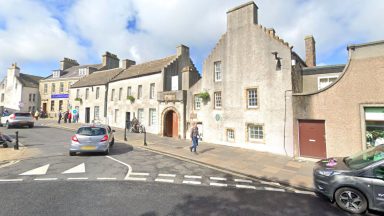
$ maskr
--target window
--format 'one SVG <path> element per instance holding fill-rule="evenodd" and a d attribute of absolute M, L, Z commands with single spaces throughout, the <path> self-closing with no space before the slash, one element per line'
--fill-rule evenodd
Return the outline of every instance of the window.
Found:
<path fill-rule="evenodd" d="M 255 88 L 251 89 L 247 89 L 247 108 L 256 108 L 258 106 L 257 93 L 257 89 Z"/>
<path fill-rule="evenodd" d="M 220 81 L 222 80 L 221 65 L 221 61 L 216 61 L 218 62 L 214 62 L 214 71 L 215 81 L 218 82 L 216 81 Z"/>
<path fill-rule="evenodd" d="M 119 118 L 118 114 L 119 116 L 119 110 L 117 109 L 115 109 L 114 122 L 115 123 L 117 123 L 117 121 Z"/>
<path fill-rule="evenodd" d="M 48 84 L 44 84 L 44 94 L 47 94 L 48 90 Z"/>
<path fill-rule="evenodd" d="M 31 111 L 32 107 L 30 105 L 28 108 L 28 112 L 31 112 L 32 110 Z"/>
<path fill-rule="evenodd" d="M 249 141 L 262 140 L 264 138 L 263 127 L 264 126 L 260 125 L 249 124 L 248 127 L 248 137 Z"/>
<path fill-rule="evenodd" d="M 197 95 L 194 95 L 194 106 L 195 110 L 200 110 L 201 106 L 202 98 Z"/>
<path fill-rule="evenodd" d="M 64 83 L 62 82 L 60 82 L 60 92 L 64 92 Z"/>
<path fill-rule="evenodd" d="M 36 94 L 31 95 L 33 96 L 33 97 L 32 101 L 35 102 L 36 98 Z"/>
<path fill-rule="evenodd" d="M 59 110 L 64 110 L 62 109 L 63 107 L 63 100 L 59 100 Z"/>
<path fill-rule="evenodd" d="M 221 99 L 221 92 L 215 92 L 214 95 L 214 108 L 216 109 L 220 109 L 222 104 Z"/>
<path fill-rule="evenodd" d="M 89 88 L 86 88 L 85 99 L 86 100 L 88 100 L 89 94 Z"/>
<path fill-rule="evenodd" d="M 178 89 L 178 76 L 172 76 L 171 85 L 172 85 L 171 88 L 172 91 L 177 91 Z"/>
<path fill-rule="evenodd" d="M 155 83 L 151 83 L 150 86 L 150 99 L 154 99 L 155 95 Z"/>
<path fill-rule="evenodd" d="M 96 87 L 96 99 L 100 98 L 99 97 L 99 93 L 100 87 Z"/>
<path fill-rule="evenodd" d="M 54 93 L 55 91 L 55 83 L 52 83 L 51 86 L 51 92 Z"/>
<path fill-rule="evenodd" d="M 32 94 L 29 94 L 29 101 L 33 100 L 32 99 Z"/>
<path fill-rule="evenodd" d="M 132 94 L 130 85 L 128 88 L 127 86 L 127 96 L 131 96 Z"/>
<path fill-rule="evenodd" d="M 232 129 L 227 129 L 227 141 L 234 141 L 235 137 L 234 130 Z"/>
<path fill-rule="evenodd" d="M 122 94 L 122 92 L 123 88 L 120 88 L 119 90 L 118 99 L 121 100 Z"/>
<path fill-rule="evenodd" d="M 4 102 L 4 93 L 2 93 L 1 96 L 1 102 Z"/>
<path fill-rule="evenodd" d="M 149 126 L 157 125 L 157 116 L 156 109 L 149 109 Z"/>
<path fill-rule="evenodd" d="M 141 99 L 142 95 L 142 85 L 139 85 L 138 88 L 138 93 L 137 98 L 140 99 Z"/>
<path fill-rule="evenodd" d="M 55 101 L 52 100 L 51 103 L 51 111 L 54 111 L 54 107 Z"/>
<path fill-rule="evenodd" d="M 35 110 L 35 106 L 32 106 L 32 111 L 34 114 Z"/>
<path fill-rule="evenodd" d="M 94 120 L 99 120 L 99 106 L 95 106 L 94 109 Z"/>
<path fill-rule="evenodd" d="M 77 89 L 76 94 L 76 98 L 80 98 L 80 89 Z"/>
<path fill-rule="evenodd" d="M 318 80 L 318 90 L 322 89 L 326 87 L 336 81 L 338 77 L 336 76 L 330 76 L 328 77 L 319 77 Z"/>
<path fill-rule="evenodd" d="M 138 109 L 138 120 L 141 125 L 143 123 L 144 115 L 143 117 L 144 111 L 143 109 Z"/>
<path fill-rule="evenodd" d="M 111 99 L 109 100 L 113 101 L 114 97 L 115 89 L 112 89 L 111 94 Z"/>

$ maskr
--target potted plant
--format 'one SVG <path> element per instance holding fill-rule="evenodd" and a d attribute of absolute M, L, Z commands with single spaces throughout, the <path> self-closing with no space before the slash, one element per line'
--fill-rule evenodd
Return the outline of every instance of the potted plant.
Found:
<path fill-rule="evenodd" d="M 128 98 L 126 99 L 130 100 L 131 103 L 134 103 L 135 99 L 133 96 L 130 95 L 126 97 Z"/>
<path fill-rule="evenodd" d="M 209 100 L 210 96 L 208 92 L 206 91 L 199 93 L 198 96 L 199 97 L 203 100 L 205 101 Z"/>
<path fill-rule="evenodd" d="M 80 101 L 78 102 L 82 103 L 82 98 L 75 98 L 75 101 Z"/>

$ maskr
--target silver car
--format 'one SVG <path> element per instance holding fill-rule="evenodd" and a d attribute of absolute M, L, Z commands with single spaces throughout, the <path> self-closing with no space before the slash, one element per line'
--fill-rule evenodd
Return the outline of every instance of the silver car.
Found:
<path fill-rule="evenodd" d="M 29 128 L 33 128 L 34 126 L 34 119 L 31 114 L 32 113 L 24 112 L 18 112 L 5 116 L 1 117 L 1 124 L 6 126 L 8 128 L 19 126 L 18 127 L 28 126 Z"/>
<path fill-rule="evenodd" d="M 71 145 L 69 151 L 69 156 L 74 156 L 78 152 L 101 152 L 105 154 L 105 155 L 109 154 L 110 148 L 114 143 L 114 132 L 116 132 L 106 125 L 86 125 L 80 127 L 77 131 L 75 135 L 72 136 L 71 141 Z"/>

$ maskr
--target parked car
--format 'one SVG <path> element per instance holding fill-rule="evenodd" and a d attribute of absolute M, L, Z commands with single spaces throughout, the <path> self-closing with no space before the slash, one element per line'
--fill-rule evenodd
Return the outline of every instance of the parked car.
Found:
<path fill-rule="evenodd" d="M 339 207 L 351 213 L 358 214 L 363 213 L 368 209 L 379 211 L 384 211 L 384 144 L 382 144 L 349 157 L 339 158 L 330 158 L 318 161 L 313 171 L 314 179 L 314 185 L 317 192 L 336 202 Z"/>
<path fill-rule="evenodd" d="M 8 128 L 15 127 L 19 127 L 28 126 L 29 128 L 33 128 L 34 126 L 34 119 L 31 113 L 25 112 L 15 112 L 15 113 L 8 115 L 2 116 L 0 120 L 0 124 L 5 126 Z"/>
<path fill-rule="evenodd" d="M 112 130 L 110 126 L 106 125 L 85 125 L 80 127 L 77 131 L 75 135 L 73 135 L 71 139 L 71 143 L 69 151 L 69 156 L 74 156 L 78 152 L 102 152 L 106 155 L 109 154 L 110 147 L 114 145 L 114 130 Z"/>

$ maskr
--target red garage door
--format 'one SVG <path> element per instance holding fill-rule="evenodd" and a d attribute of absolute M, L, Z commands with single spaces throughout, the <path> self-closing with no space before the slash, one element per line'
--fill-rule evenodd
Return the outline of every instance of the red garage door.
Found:
<path fill-rule="evenodd" d="M 300 152 L 300 156 L 306 157 L 319 158 L 325 158 L 326 156 L 325 130 L 325 122 L 318 120 L 299 120 L 299 138 Z"/>

